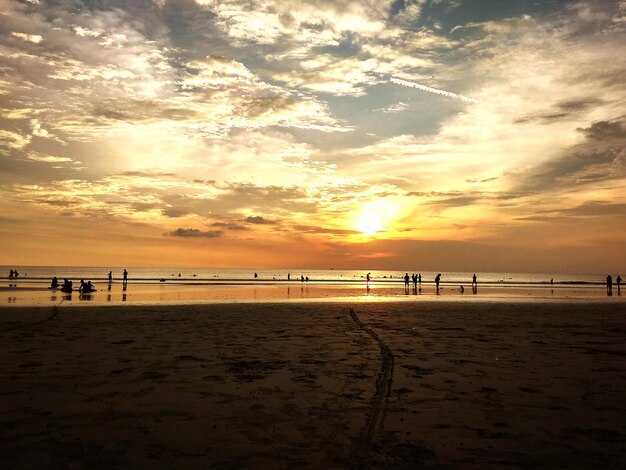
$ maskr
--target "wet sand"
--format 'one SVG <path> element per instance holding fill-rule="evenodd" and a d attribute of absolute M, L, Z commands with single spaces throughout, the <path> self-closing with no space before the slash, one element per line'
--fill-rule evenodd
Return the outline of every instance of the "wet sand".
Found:
<path fill-rule="evenodd" d="M 412 468 L 419 465 L 474 468 L 515 466 L 597 468 L 623 468 L 626 462 L 626 311 L 622 302 L 424 301 L 416 302 L 253 303 L 143 306 L 12 308 L 0 310 L 0 429 L 0 458 L 6 468 L 126 467 L 157 468 L 209 467 L 240 468 L 330 467 L 335 468 Z"/>

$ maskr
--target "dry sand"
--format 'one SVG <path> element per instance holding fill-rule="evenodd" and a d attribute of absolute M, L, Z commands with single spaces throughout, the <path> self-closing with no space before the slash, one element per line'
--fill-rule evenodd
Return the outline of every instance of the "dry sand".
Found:
<path fill-rule="evenodd" d="M 220 468 L 352 467 L 411 468 L 420 465 L 473 468 L 516 466 L 596 468 L 624 468 L 626 462 L 626 312 L 622 303 L 506 302 L 320 303 L 106 307 L 12 308 L 0 311 L 0 460 L 5 468 L 85 468 L 96 467 L 189 468 L 214 466 Z"/>

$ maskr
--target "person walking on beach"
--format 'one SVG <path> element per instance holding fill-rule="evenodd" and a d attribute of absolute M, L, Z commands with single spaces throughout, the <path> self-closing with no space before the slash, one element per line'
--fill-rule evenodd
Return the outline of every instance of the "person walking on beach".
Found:
<path fill-rule="evenodd" d="M 366 281 L 368 285 L 370 282 L 371 277 L 370 277 L 371 275 L 372 274 L 368 272 L 366 276 Z"/>
<path fill-rule="evenodd" d="M 607 291 L 607 295 L 612 295 L 612 277 L 611 275 L 607 275 L 606 282 Z"/>
<path fill-rule="evenodd" d="M 474 272 L 472 279 L 472 286 L 477 286 L 477 277 L 475 273 Z"/>
<path fill-rule="evenodd" d="M 619 274 L 616 279 L 616 282 L 618 291 L 618 295 L 620 295 L 621 285 L 622 278 Z"/>
<path fill-rule="evenodd" d="M 436 288 L 437 294 L 439 291 L 439 287 L 441 275 L 441 273 L 440 273 L 435 277 Z"/>
<path fill-rule="evenodd" d="M 128 273 L 126 269 L 124 269 L 123 274 L 123 285 L 126 285 L 128 280 Z"/>

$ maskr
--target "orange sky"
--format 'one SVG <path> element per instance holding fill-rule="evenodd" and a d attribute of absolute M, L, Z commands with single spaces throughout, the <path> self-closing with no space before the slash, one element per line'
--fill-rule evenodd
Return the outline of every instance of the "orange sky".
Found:
<path fill-rule="evenodd" d="M 170 0 L 128 4 L 122 9 L 105 0 L 87 8 L 76 2 L 0 2 L 0 264 L 397 269 L 589 273 L 626 271 L 623 242 L 626 225 L 626 53 L 623 39 L 626 26 L 626 1 L 556 2 L 359 1 L 265 0 L 258 2 L 197 0 L 183 3 Z"/>

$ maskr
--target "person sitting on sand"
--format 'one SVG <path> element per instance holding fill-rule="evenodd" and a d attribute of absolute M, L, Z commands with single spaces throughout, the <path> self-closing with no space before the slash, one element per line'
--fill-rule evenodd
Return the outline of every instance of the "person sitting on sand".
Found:
<path fill-rule="evenodd" d="M 78 290 L 79 292 L 83 292 L 84 290 L 86 285 L 83 279 L 80 280 L 80 285 Z"/>
<path fill-rule="evenodd" d="M 96 290 L 91 281 L 89 281 L 84 285 L 83 289 L 83 293 L 90 293 Z"/>
<path fill-rule="evenodd" d="M 51 282 L 51 287 L 52 289 L 56 289 L 57 288 L 59 284 L 58 280 L 56 276 L 54 276 Z"/>
<path fill-rule="evenodd" d="M 65 279 L 64 278 L 64 283 L 61 289 L 61 291 L 68 293 L 71 293 L 73 290 L 73 284 L 71 280 Z"/>

